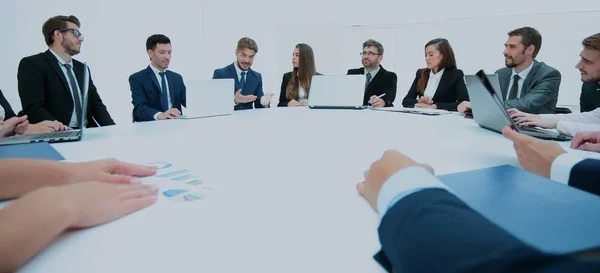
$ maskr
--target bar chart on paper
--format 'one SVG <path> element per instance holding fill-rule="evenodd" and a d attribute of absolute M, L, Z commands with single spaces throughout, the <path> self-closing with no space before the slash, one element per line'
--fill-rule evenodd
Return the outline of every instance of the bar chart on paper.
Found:
<path fill-rule="evenodd" d="M 163 182 L 162 185 L 167 187 L 161 187 L 161 195 L 175 202 L 192 202 L 202 200 L 204 200 L 215 188 L 207 186 L 204 180 L 203 180 L 194 172 L 184 168 L 179 168 L 175 165 L 169 162 L 164 162 L 163 161 L 146 163 L 150 166 L 158 167 L 157 174 L 153 177 Z"/>

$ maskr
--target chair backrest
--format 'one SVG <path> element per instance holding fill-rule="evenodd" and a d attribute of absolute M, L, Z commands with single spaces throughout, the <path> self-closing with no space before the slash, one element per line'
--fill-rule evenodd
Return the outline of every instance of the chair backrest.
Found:
<path fill-rule="evenodd" d="M 556 107 L 555 112 L 555 114 L 571 114 L 572 112 L 569 108 L 563 107 Z"/>

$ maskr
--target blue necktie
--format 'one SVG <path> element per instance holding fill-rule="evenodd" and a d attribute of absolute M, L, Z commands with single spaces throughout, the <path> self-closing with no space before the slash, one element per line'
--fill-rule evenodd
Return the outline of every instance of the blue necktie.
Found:
<path fill-rule="evenodd" d="M 365 90 L 366 90 L 370 82 L 372 77 L 370 73 L 367 73 L 366 75 Z"/>
<path fill-rule="evenodd" d="M 246 82 L 246 72 L 244 71 L 242 72 L 241 73 L 240 88 L 243 90 L 245 86 Z"/>
<path fill-rule="evenodd" d="M 165 72 L 159 72 L 159 74 L 161 77 L 161 89 L 162 95 L 161 93 L 162 98 L 161 100 L 162 104 L 163 112 L 168 110 L 168 99 L 166 83 Z"/>

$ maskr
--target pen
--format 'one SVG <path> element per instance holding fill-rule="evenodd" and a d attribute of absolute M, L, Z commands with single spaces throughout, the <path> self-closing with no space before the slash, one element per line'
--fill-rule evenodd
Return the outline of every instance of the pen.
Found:
<path fill-rule="evenodd" d="M 385 93 L 382 94 L 376 97 L 381 98 L 387 94 Z"/>

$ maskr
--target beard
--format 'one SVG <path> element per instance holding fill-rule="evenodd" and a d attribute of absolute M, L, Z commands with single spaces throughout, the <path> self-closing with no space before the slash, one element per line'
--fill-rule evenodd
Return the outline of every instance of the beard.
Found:
<path fill-rule="evenodd" d="M 506 67 L 511 68 L 513 68 L 517 66 L 517 64 L 515 63 L 513 58 L 511 57 L 509 57 L 509 59 L 505 59 L 505 63 Z M 510 60 L 510 64 L 508 61 Z"/>
<path fill-rule="evenodd" d="M 363 60 L 363 66 L 367 68 L 373 68 L 377 66 L 377 62 L 375 60 L 373 61 Z"/>
<path fill-rule="evenodd" d="M 597 77 L 592 77 L 586 80 L 583 80 L 582 78 L 582 82 L 587 83 L 596 83 L 600 82 L 600 75 L 595 76 Z"/>
<path fill-rule="evenodd" d="M 66 40 L 62 40 L 64 41 L 61 41 L 61 45 L 65 50 L 66 53 L 72 56 L 74 56 L 80 53 L 80 49 L 76 47 L 78 46 L 77 45 L 71 41 Z"/>

